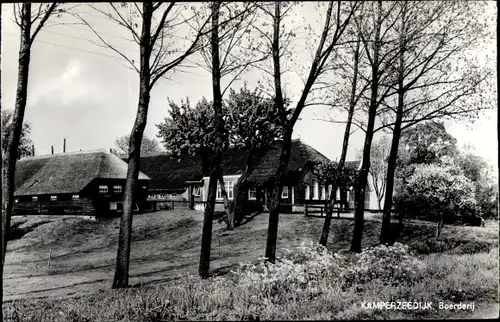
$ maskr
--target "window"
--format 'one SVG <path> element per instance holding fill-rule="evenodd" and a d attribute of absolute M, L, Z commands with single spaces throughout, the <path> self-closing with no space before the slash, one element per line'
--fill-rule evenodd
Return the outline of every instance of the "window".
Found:
<path fill-rule="evenodd" d="M 232 200 L 234 196 L 234 190 L 233 192 L 234 186 L 234 182 L 230 181 L 226 181 L 224 183 L 225 185 L 225 189 L 229 200 Z M 216 197 L 220 200 L 223 199 L 222 192 L 222 190 L 219 183 L 218 184 L 217 189 L 217 193 Z"/>
<path fill-rule="evenodd" d="M 57 196 L 53 195 L 55 196 L 50 196 L 50 200 L 52 201 L 56 201 L 57 200 Z"/>
<path fill-rule="evenodd" d="M 318 182 L 317 182 L 313 180 L 313 199 L 318 199 L 319 191 L 319 186 Z"/>
<path fill-rule="evenodd" d="M 321 189 L 321 199 L 326 200 L 327 198 L 326 194 L 326 190 L 325 186 L 322 186 Z"/>
<path fill-rule="evenodd" d="M 328 197 L 330 197 L 332 192 L 332 185 L 329 185 L 328 188 Z"/>
<path fill-rule="evenodd" d="M 79 199 L 79 195 L 72 195 L 72 200 L 78 200 Z"/>
<path fill-rule="evenodd" d="M 110 210 L 117 210 L 117 203 L 115 202 L 111 202 L 110 205 Z"/>
<path fill-rule="evenodd" d="M 17 203 L 19 202 L 19 199 L 15 199 L 14 202 Z"/>
<path fill-rule="evenodd" d="M 108 186 L 104 185 L 100 185 L 99 188 L 99 193 L 107 193 L 108 191 Z"/>
<path fill-rule="evenodd" d="M 122 191 L 122 186 L 120 185 L 117 185 L 113 186 L 113 189 L 114 193 L 121 193 Z"/>
<path fill-rule="evenodd" d="M 286 199 L 287 199 L 289 194 L 288 193 L 288 186 L 283 186 L 282 191 L 281 198 Z"/>
<path fill-rule="evenodd" d="M 170 195 L 171 198 L 176 198 L 177 197 L 177 193 L 173 193 L 171 194 Z"/>
<path fill-rule="evenodd" d="M 38 197 L 37 196 L 33 196 L 32 199 L 32 201 L 37 201 L 38 199 Z"/>
<path fill-rule="evenodd" d="M 307 185 L 305 187 L 305 200 L 309 200 L 310 198 L 310 187 L 311 186 Z"/>
<path fill-rule="evenodd" d="M 193 195 L 196 196 L 200 196 L 201 194 L 201 188 L 198 186 L 197 186 L 193 188 Z"/>
<path fill-rule="evenodd" d="M 251 200 L 256 200 L 257 195 L 256 190 L 256 188 L 254 187 L 252 187 L 248 189 L 248 199 Z"/>

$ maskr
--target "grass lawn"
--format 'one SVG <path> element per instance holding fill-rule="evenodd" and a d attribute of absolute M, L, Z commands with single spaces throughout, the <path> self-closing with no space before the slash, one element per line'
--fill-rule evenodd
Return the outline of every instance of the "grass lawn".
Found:
<path fill-rule="evenodd" d="M 55 299 L 72 297 L 91 298 L 101 298 L 117 291 L 109 291 L 113 278 L 119 223 L 119 218 L 93 222 L 75 218 L 37 217 L 14 217 L 13 224 L 24 236 L 9 242 L 4 275 L 4 302 L 20 299 L 41 298 Z M 160 282 L 169 282 L 197 272 L 201 239 L 203 213 L 177 209 L 173 211 L 165 211 L 138 215 L 134 216 L 130 276 L 130 284 L 156 286 Z M 425 222 L 413 221 L 405 224 L 405 228 L 395 236 L 399 242 L 406 244 L 419 253 L 421 258 L 437 270 L 448 269 L 450 276 L 468 271 L 483 261 L 492 261 L 487 255 L 489 250 L 498 247 L 498 222 L 489 223 L 486 228 L 472 227 L 444 226 L 440 239 L 435 241 L 435 226 Z M 222 274 L 237 266 L 239 262 L 255 261 L 264 255 L 267 231 L 268 214 L 264 213 L 256 216 L 244 225 L 232 231 L 225 231 L 225 224 L 214 223 L 212 243 L 211 272 Z M 282 249 L 297 246 L 304 240 L 318 240 L 323 222 L 322 218 L 308 217 L 298 214 L 280 216 L 277 256 L 282 255 Z M 350 218 L 333 219 L 328 247 L 332 251 L 346 252 L 350 245 L 353 223 Z M 498 290 L 498 259 L 487 275 L 496 270 L 496 285 L 488 285 L 483 297 L 476 296 L 477 307 L 484 311 L 498 312 L 498 294 L 491 295 L 491 288 Z M 364 226 L 363 247 L 378 245 L 381 224 L 378 215 L 368 216 Z M 422 295 L 438 285 L 427 285 L 423 282 L 416 291 Z M 50 268 L 47 262 L 51 252 Z M 463 281 L 468 276 L 456 278 Z M 443 290 L 452 286 L 442 285 Z"/>

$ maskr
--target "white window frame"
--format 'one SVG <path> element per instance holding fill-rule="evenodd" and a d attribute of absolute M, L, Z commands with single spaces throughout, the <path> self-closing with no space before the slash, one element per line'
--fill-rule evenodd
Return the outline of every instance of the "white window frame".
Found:
<path fill-rule="evenodd" d="M 248 200 L 255 200 L 258 198 L 256 198 L 257 196 L 257 192 L 256 187 L 250 187 L 248 190 Z M 252 195 L 253 193 L 253 197 Z"/>
<path fill-rule="evenodd" d="M 225 189 L 227 194 L 228 200 L 233 200 L 234 196 L 234 182 L 232 181 L 224 181 Z M 223 199 L 222 190 L 220 186 L 220 183 L 217 184 L 217 189 L 216 200 L 221 200 Z"/>
<path fill-rule="evenodd" d="M 57 196 L 55 195 L 51 195 L 50 198 L 51 201 L 57 201 Z"/>
<path fill-rule="evenodd" d="M 104 194 L 108 193 L 109 189 L 107 185 L 99 185 L 99 192 L 100 194 Z M 105 187 L 105 191 L 104 189 Z"/>
<path fill-rule="evenodd" d="M 170 196 L 172 198 L 177 198 L 178 194 L 176 193 L 171 193 Z"/>
<path fill-rule="evenodd" d="M 38 196 L 32 196 L 32 201 L 38 201 Z"/>
<path fill-rule="evenodd" d="M 288 199 L 289 195 L 289 191 L 288 186 L 283 186 L 282 189 L 281 198 L 284 199 Z"/>
<path fill-rule="evenodd" d="M 319 196 L 319 183 L 317 181 L 313 181 L 314 185 L 313 190 L 314 188 L 313 193 L 313 198 L 314 200 L 318 200 Z"/>
<path fill-rule="evenodd" d="M 74 194 L 76 195 L 72 195 L 72 200 L 79 200 L 80 198 L 78 194 Z"/>
<path fill-rule="evenodd" d="M 326 193 L 326 189 L 324 185 L 322 185 L 321 188 L 322 196 L 322 200 L 326 200 L 327 198 Z"/>
<path fill-rule="evenodd" d="M 305 186 L 305 200 L 310 200 L 310 186 L 311 185 L 307 184 Z"/>
<path fill-rule="evenodd" d="M 120 185 L 114 185 L 113 188 L 113 192 L 116 193 L 122 193 L 123 191 L 123 187 Z"/>
<path fill-rule="evenodd" d="M 194 186 L 193 189 L 193 196 L 198 197 L 201 195 L 201 187 L 199 186 Z"/>

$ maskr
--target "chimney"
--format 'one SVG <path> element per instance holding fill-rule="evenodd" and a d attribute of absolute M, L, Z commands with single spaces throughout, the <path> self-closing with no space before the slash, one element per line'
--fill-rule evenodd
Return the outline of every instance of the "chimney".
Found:
<path fill-rule="evenodd" d="M 33 144 L 32 147 L 32 156 L 35 156 L 35 148 Z"/>
<path fill-rule="evenodd" d="M 66 151 L 66 138 L 64 138 L 63 143 L 63 153 L 67 152 Z"/>
<path fill-rule="evenodd" d="M 54 148 L 55 147 L 51 146 L 51 154 L 54 154 Z"/>

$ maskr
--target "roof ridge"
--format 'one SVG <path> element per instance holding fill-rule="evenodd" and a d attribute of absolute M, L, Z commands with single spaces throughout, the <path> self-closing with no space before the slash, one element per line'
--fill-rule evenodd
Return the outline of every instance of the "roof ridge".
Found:
<path fill-rule="evenodd" d="M 103 149 L 83 150 L 79 151 L 75 151 L 59 153 L 50 154 L 46 154 L 31 156 L 26 156 L 20 159 L 20 160 L 31 159 L 38 159 L 49 158 L 59 156 L 67 155 L 84 154 L 91 154 L 105 152 L 110 153 L 107 150 L 102 148 Z"/>

